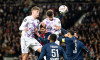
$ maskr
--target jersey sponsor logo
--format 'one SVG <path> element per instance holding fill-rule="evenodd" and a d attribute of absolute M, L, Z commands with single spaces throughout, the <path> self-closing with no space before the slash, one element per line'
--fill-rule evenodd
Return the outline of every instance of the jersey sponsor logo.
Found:
<path fill-rule="evenodd" d="M 24 22 L 28 21 L 26 20 L 28 19 L 24 19 Z"/>

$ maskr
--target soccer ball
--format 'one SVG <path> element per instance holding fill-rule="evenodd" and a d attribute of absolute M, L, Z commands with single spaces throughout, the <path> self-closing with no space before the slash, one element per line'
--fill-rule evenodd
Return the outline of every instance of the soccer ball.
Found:
<path fill-rule="evenodd" d="M 68 13 L 68 7 L 65 5 L 61 5 L 59 8 L 59 12 L 62 14 L 66 13 L 67 11 Z"/>

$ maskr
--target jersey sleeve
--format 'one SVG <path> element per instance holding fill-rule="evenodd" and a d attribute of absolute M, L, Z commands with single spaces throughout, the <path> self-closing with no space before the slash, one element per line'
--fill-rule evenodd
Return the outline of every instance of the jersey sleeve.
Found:
<path fill-rule="evenodd" d="M 20 27 L 19 26 L 19 30 L 24 30 L 24 29 L 28 23 L 28 19 L 26 18 L 25 18 L 22 23 Z"/>
<path fill-rule="evenodd" d="M 65 29 L 61 28 L 61 31 L 65 34 L 67 34 L 67 31 Z"/>
<path fill-rule="evenodd" d="M 88 48 L 81 42 L 81 44 L 80 44 L 82 49 L 84 49 L 87 53 L 89 55 L 87 55 L 90 59 L 90 52 Z"/>
<path fill-rule="evenodd" d="M 57 17 L 55 24 L 56 22 L 56 26 L 62 27 L 61 26 L 61 22 Z M 52 29 L 56 29 L 56 27 L 52 27 Z"/>
<path fill-rule="evenodd" d="M 57 26 L 61 27 L 61 23 L 60 19 L 58 19 Z"/>
<path fill-rule="evenodd" d="M 40 21 L 38 20 L 37 22 L 38 26 L 37 27 L 39 31 L 40 29 Z"/>
<path fill-rule="evenodd" d="M 47 21 L 45 18 L 42 22 L 44 22 L 46 25 L 46 21 Z"/>
<path fill-rule="evenodd" d="M 41 24 L 39 20 L 38 29 L 39 31 L 40 29 Z M 44 19 L 42 22 L 46 24 L 46 20 Z"/>
<path fill-rule="evenodd" d="M 56 29 L 56 27 L 52 27 L 55 31 L 56 30 L 55 32 L 55 34 L 59 35 L 61 32 L 60 28 L 59 30 L 57 30 Z M 57 18 L 56 26 L 57 26 L 61 27 L 61 21 Z"/>
<path fill-rule="evenodd" d="M 46 47 L 45 49 L 46 45 L 45 44 L 42 48 L 41 53 L 38 59 L 39 60 L 41 60 L 44 56 L 46 53 Z"/>
<path fill-rule="evenodd" d="M 58 41 L 62 42 L 62 40 L 64 37 L 64 35 L 57 38 Z"/>
<path fill-rule="evenodd" d="M 61 52 L 63 55 L 64 60 L 67 60 L 67 56 L 63 48 L 61 46 L 60 50 L 61 48 Z"/>
<path fill-rule="evenodd" d="M 89 50 L 81 41 L 81 48 L 85 50 L 87 52 L 89 52 Z"/>

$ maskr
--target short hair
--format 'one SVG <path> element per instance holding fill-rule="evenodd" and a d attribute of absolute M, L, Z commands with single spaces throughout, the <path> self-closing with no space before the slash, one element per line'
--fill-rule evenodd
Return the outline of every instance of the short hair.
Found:
<path fill-rule="evenodd" d="M 31 8 L 31 12 L 33 10 L 39 10 L 40 12 L 40 8 L 36 6 L 35 6 Z"/>
<path fill-rule="evenodd" d="M 52 11 L 51 9 L 47 11 L 46 14 L 48 17 L 52 17 L 54 13 L 53 10 Z"/>
<path fill-rule="evenodd" d="M 40 28 L 44 28 L 46 29 L 46 25 L 45 28 L 44 25 L 43 27 L 41 23 Z"/>
<path fill-rule="evenodd" d="M 50 40 L 54 41 L 55 42 L 57 38 L 57 35 L 55 34 L 51 34 L 50 36 Z"/>
<path fill-rule="evenodd" d="M 74 31 L 72 30 L 67 31 L 72 35 L 74 35 Z"/>

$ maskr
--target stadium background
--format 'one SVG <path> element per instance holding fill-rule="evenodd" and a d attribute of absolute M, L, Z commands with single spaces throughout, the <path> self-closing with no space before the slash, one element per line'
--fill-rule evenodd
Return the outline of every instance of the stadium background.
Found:
<path fill-rule="evenodd" d="M 55 13 L 55 17 L 56 17 L 60 18 L 62 25 L 63 28 L 67 30 L 68 29 L 72 29 L 78 33 L 79 39 L 77 39 L 81 41 L 89 48 L 91 56 L 91 60 L 100 60 L 100 1 L 98 0 L 0 0 L 0 60 L 3 60 L 3 56 L 5 60 L 21 60 L 21 56 L 20 41 L 20 34 L 19 27 L 22 22 L 24 17 L 28 15 L 30 15 L 31 12 L 30 11 L 31 7 L 35 6 L 35 5 L 40 7 L 41 8 L 41 12 L 39 18 L 37 18 L 41 21 L 46 17 L 45 14 L 48 9 L 53 9 L 54 13 Z M 66 16 L 63 16 L 59 13 L 58 8 L 61 4 L 68 6 L 69 10 L 69 12 L 64 15 Z M 31 59 L 33 57 L 34 59 L 34 52 L 31 52 L 30 50 L 29 57 L 27 57 Z M 86 58 L 86 55 L 84 55 L 84 58 Z M 64 46 L 63 42 L 62 45 L 63 46 Z"/>

